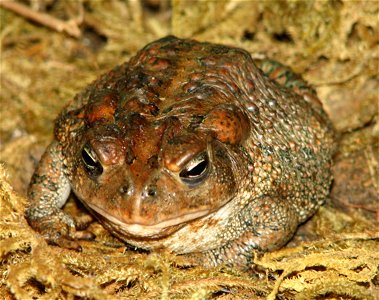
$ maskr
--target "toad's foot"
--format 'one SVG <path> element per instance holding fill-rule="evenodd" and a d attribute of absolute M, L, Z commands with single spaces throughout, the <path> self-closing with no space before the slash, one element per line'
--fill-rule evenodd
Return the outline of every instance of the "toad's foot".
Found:
<path fill-rule="evenodd" d="M 57 245 L 68 249 L 72 249 L 77 251 L 81 251 L 81 247 L 77 241 L 78 240 L 91 240 L 95 238 L 94 234 L 88 231 L 84 230 L 78 231 L 77 228 L 76 223 L 73 218 L 64 212 L 62 210 L 58 209 L 52 214 L 40 217 L 35 217 L 38 213 L 35 208 L 29 208 L 26 212 L 26 216 L 28 220 L 31 227 L 41 234 L 49 244 Z M 81 223 L 80 230 L 86 226 Z"/>

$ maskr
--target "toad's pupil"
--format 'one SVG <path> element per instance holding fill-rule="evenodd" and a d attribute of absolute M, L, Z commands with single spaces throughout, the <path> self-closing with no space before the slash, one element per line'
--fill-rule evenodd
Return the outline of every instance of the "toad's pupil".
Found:
<path fill-rule="evenodd" d="M 204 159 L 204 160 L 201 161 L 196 165 L 190 169 L 189 170 L 185 170 L 184 174 L 182 174 L 182 177 L 195 177 L 200 175 L 206 170 L 208 163 L 208 161 Z"/>
<path fill-rule="evenodd" d="M 82 158 L 84 165 L 85 168 L 88 174 L 93 177 L 96 177 L 102 174 L 103 170 L 103 168 L 99 161 L 97 159 L 96 155 L 92 149 L 87 145 L 83 148 L 82 153 Z"/>
<path fill-rule="evenodd" d="M 200 156 L 194 159 L 181 171 L 179 175 L 183 183 L 184 183 L 190 187 L 194 187 L 198 185 L 203 182 L 204 182 L 205 178 L 207 178 L 209 166 L 209 160 L 207 155 L 205 154 L 201 154 Z"/>

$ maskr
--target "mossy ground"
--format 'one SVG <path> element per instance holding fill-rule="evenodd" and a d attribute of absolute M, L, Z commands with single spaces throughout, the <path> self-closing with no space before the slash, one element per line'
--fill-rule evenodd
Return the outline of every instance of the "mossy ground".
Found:
<path fill-rule="evenodd" d="M 21 2 L 60 20 L 78 20 L 82 37 L 76 38 L 64 33 L 59 33 L 0 8 L 1 41 L 0 74 L 0 159 L 3 164 L 0 174 L 0 299 L 77 299 L 81 297 L 95 299 L 350 299 L 378 299 L 379 280 L 378 189 L 379 166 L 378 157 L 379 46 L 378 1 L 187 1 L 183 0 L 107 1 L 64 1 L 39 0 Z M 223 267 L 211 270 L 188 266 L 183 258 L 165 253 L 147 253 L 128 248 L 108 233 L 96 222 L 89 228 L 98 236 L 94 242 L 82 242 L 83 251 L 79 253 L 48 245 L 28 225 L 23 217 L 26 188 L 36 163 L 52 136 L 54 119 L 67 101 L 99 75 L 126 60 L 145 44 L 168 34 L 237 46 L 247 49 L 255 56 L 268 56 L 288 65 L 301 74 L 315 87 L 340 136 L 340 143 L 333 170 L 335 178 L 329 201 L 312 219 L 300 228 L 296 236 L 284 249 L 255 257 L 255 266 L 248 273 Z M 86 212 L 72 199 L 65 208 L 79 215 Z"/>

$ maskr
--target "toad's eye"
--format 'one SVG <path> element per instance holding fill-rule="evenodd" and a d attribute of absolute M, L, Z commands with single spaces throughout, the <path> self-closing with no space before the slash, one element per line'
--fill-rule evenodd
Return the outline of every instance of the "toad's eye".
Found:
<path fill-rule="evenodd" d="M 82 160 L 85 168 L 88 174 L 92 177 L 97 177 L 102 174 L 103 170 L 103 168 L 97 157 L 96 153 L 93 150 L 90 145 L 87 144 L 83 147 L 82 152 Z"/>
<path fill-rule="evenodd" d="M 208 155 L 204 152 L 198 156 L 191 160 L 180 173 L 179 175 L 182 181 L 190 187 L 193 187 L 198 185 L 204 181 L 207 176 L 209 172 L 209 162 Z"/>

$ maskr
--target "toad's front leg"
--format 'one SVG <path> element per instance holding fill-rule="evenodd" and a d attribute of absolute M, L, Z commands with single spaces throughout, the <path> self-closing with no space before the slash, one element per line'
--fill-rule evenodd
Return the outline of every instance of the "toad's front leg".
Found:
<path fill-rule="evenodd" d="M 53 141 L 48 147 L 42 157 L 29 185 L 28 194 L 29 203 L 25 213 L 25 216 L 32 228 L 41 233 L 48 242 L 54 244 L 67 248 L 80 250 L 80 245 L 74 240 L 79 239 L 88 239 L 94 237 L 90 233 L 83 231 L 76 231 L 76 225 L 74 219 L 61 210 L 67 200 L 71 190 L 69 181 L 64 173 L 63 157 L 62 155 L 61 146 L 57 141 Z"/>

